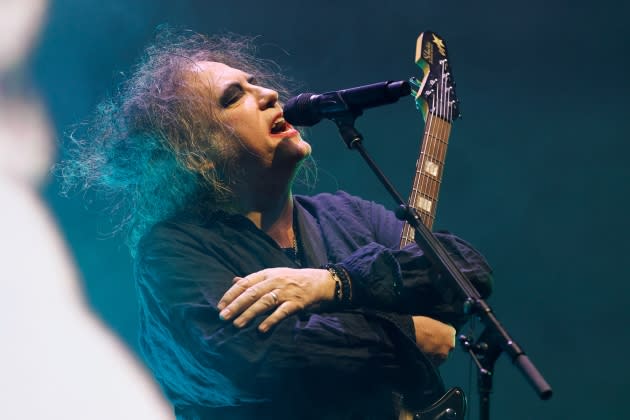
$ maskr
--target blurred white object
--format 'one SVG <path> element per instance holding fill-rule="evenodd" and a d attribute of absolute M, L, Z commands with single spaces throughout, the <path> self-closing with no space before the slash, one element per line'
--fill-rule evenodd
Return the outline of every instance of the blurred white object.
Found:
<path fill-rule="evenodd" d="M 39 32 L 47 7 L 47 0 L 0 0 L 0 72 L 6 71 L 22 61 L 25 55 L 29 51 Z"/>
<path fill-rule="evenodd" d="M 0 176 L 13 179 L 18 182 L 37 188 L 49 173 L 54 154 L 54 148 L 52 140 L 51 128 L 43 108 L 33 99 L 28 101 L 17 98 L 3 98 L 0 93 Z"/>
<path fill-rule="evenodd" d="M 19 183 L 0 177 L 0 231 L 4 235 L 0 245 L 2 260 L 0 279 L 0 330 L 3 336 L 0 352 L 0 403 L 3 419 L 173 419 L 172 411 L 149 376 L 120 341 L 107 330 L 85 305 L 71 260 L 52 219 L 35 193 Z"/>
<path fill-rule="evenodd" d="M 0 83 L 0 230 L 2 237 L 0 244 L 0 333 L 3 341 L 0 350 L 0 411 L 2 419 L 158 419 L 173 419 L 172 410 L 146 371 L 125 347 L 98 319 L 87 306 L 82 295 L 77 273 L 56 224 L 35 190 L 49 171 L 54 151 L 51 128 L 45 111 L 35 98 L 5 97 Z M 0 82 L 4 73 L 15 69 L 28 51 L 38 32 L 46 7 L 46 0 L 0 0 Z"/>

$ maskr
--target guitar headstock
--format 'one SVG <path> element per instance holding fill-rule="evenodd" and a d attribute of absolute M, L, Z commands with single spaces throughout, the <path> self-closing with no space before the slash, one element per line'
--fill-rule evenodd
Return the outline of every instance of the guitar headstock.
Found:
<path fill-rule="evenodd" d="M 417 40 L 415 61 L 422 71 L 422 79 L 411 78 L 412 94 L 415 98 L 417 108 L 422 112 L 425 122 L 429 113 L 449 122 L 452 122 L 460 116 L 459 107 L 459 102 L 456 96 L 455 85 L 445 43 L 438 35 L 430 31 L 426 31 L 421 33 Z"/>

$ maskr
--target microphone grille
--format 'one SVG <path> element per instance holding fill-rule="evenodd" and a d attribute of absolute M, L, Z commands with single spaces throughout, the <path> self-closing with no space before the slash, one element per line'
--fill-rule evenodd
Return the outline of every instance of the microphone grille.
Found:
<path fill-rule="evenodd" d="M 284 106 L 283 111 L 285 120 L 293 125 L 300 126 L 311 126 L 319 122 L 322 118 L 315 106 L 312 105 L 311 98 L 316 94 L 312 93 L 302 93 L 297 96 L 290 98 Z"/>

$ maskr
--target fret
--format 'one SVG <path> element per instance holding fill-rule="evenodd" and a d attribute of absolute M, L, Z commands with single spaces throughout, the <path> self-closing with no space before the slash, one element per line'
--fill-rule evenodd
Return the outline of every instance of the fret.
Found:
<path fill-rule="evenodd" d="M 423 148 L 421 152 L 421 157 L 422 155 L 429 156 L 433 156 L 437 158 L 438 159 L 443 160 L 445 156 L 445 154 L 446 146 L 438 144 L 432 144 L 434 145 L 429 144 L 428 147 Z"/>
<path fill-rule="evenodd" d="M 412 186 L 411 194 L 422 194 L 428 197 L 428 198 L 437 199 L 441 182 L 437 180 L 423 174 L 419 174 L 421 175 L 415 179 L 419 181 L 417 185 Z"/>
<path fill-rule="evenodd" d="M 448 143 L 447 138 L 448 138 L 448 134 L 450 134 L 450 130 L 445 129 L 443 133 L 437 131 L 433 129 L 431 129 L 423 134 L 425 135 L 425 136 L 429 141 L 437 143 L 446 144 Z"/>
<path fill-rule="evenodd" d="M 438 137 L 437 135 L 427 132 L 426 134 L 425 132 L 426 139 L 430 139 L 443 144 L 448 144 L 447 140 L 446 140 L 442 137 Z"/>
<path fill-rule="evenodd" d="M 427 119 L 428 120 L 431 118 L 436 121 L 439 122 L 446 124 L 450 124 L 452 123 L 448 120 L 443 118 L 434 112 L 429 112 Z"/>
<path fill-rule="evenodd" d="M 415 179 L 416 181 L 420 181 L 420 183 L 414 183 L 413 189 L 420 189 L 419 186 L 421 185 L 425 185 L 430 182 L 436 183 L 437 185 L 441 184 L 441 176 L 435 176 L 429 175 L 423 172 L 418 172 Z"/>

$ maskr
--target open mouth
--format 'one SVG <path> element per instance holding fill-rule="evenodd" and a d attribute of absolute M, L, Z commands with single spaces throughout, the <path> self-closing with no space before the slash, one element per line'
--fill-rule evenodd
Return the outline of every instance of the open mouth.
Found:
<path fill-rule="evenodd" d="M 282 116 L 272 123 L 271 130 L 270 129 L 271 134 L 278 134 L 282 133 L 286 131 L 290 128 L 292 128 L 286 121 Z"/>

